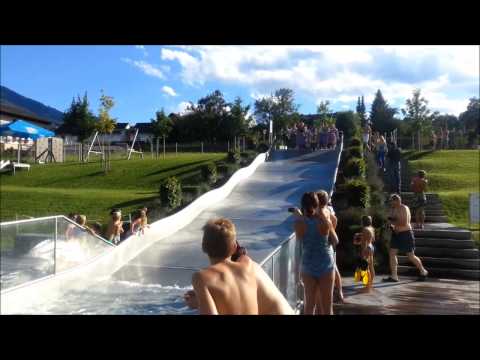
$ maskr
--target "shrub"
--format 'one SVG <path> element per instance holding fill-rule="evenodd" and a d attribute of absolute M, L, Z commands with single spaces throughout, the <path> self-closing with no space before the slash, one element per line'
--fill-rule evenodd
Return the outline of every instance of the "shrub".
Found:
<path fill-rule="evenodd" d="M 361 147 L 362 145 L 362 144 L 361 140 L 357 138 L 354 138 L 350 141 L 349 146 L 354 147 Z"/>
<path fill-rule="evenodd" d="M 171 210 L 181 206 L 182 202 L 182 189 L 180 181 L 175 177 L 171 177 L 164 180 L 160 186 L 160 197 L 162 205 L 168 209 Z"/>
<path fill-rule="evenodd" d="M 268 145 L 264 143 L 260 143 L 257 148 L 257 150 L 259 153 L 263 153 L 268 151 L 269 147 Z"/>
<path fill-rule="evenodd" d="M 229 151 L 228 154 L 227 161 L 230 163 L 236 164 L 240 162 L 240 153 L 237 151 Z"/>
<path fill-rule="evenodd" d="M 346 163 L 344 167 L 343 168 L 343 175 L 348 178 L 359 177 L 364 177 L 365 175 L 365 163 L 363 159 L 351 158 L 346 162 Z"/>
<path fill-rule="evenodd" d="M 366 208 L 369 206 L 369 188 L 367 183 L 363 180 L 354 179 L 356 180 L 351 180 L 347 181 L 343 187 L 350 206 Z"/>
<path fill-rule="evenodd" d="M 363 158 L 363 151 L 361 146 L 352 146 L 347 149 L 347 156 L 350 158 Z"/>
<path fill-rule="evenodd" d="M 226 175 L 228 171 L 229 168 L 227 164 L 222 162 L 217 165 L 217 174 L 219 174 Z"/>
<path fill-rule="evenodd" d="M 217 168 L 215 164 L 216 163 L 211 162 L 201 167 L 201 172 L 203 180 L 210 184 L 216 183 L 217 179 Z"/>

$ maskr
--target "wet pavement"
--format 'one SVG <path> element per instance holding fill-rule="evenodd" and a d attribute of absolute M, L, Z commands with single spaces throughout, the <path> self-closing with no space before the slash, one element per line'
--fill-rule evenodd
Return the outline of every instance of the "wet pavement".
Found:
<path fill-rule="evenodd" d="M 375 280 L 373 292 L 367 293 L 358 293 L 364 287 L 358 283 L 354 283 L 353 278 L 343 278 L 345 304 L 334 304 L 334 313 L 340 315 L 480 315 L 480 282 L 475 281 L 444 279 L 429 279 L 423 282 L 416 281 L 415 277 L 400 277 L 400 283 L 382 283 L 381 279 L 387 276 L 378 276 Z"/>

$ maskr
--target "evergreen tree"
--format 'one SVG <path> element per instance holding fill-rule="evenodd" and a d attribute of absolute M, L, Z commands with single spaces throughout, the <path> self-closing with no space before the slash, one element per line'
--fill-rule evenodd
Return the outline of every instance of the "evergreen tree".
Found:
<path fill-rule="evenodd" d="M 363 94 L 360 98 L 359 96 L 358 98 L 356 110 L 361 122 L 361 126 L 364 127 L 366 124 L 366 110 L 364 102 L 364 98 Z"/>
<path fill-rule="evenodd" d="M 378 90 L 375 96 L 375 98 L 372 104 L 370 114 L 370 120 L 372 124 L 373 130 L 382 133 L 389 132 L 393 130 L 397 127 L 396 122 L 393 116 L 397 113 L 397 109 L 390 107 L 384 98 L 380 90 Z"/>

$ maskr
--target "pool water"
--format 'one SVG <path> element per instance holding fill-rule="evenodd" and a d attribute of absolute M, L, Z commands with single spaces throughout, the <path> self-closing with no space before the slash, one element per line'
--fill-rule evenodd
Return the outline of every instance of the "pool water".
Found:
<path fill-rule="evenodd" d="M 42 304 L 27 309 L 21 314 L 62 314 L 101 315 L 195 315 L 198 311 L 189 309 L 184 302 L 183 296 L 186 291 L 191 290 L 192 286 L 184 287 L 175 285 L 171 286 L 163 286 L 159 284 L 144 284 L 128 281 L 106 279 L 84 290 L 75 290 L 69 291 L 52 301 L 51 299 Z"/>

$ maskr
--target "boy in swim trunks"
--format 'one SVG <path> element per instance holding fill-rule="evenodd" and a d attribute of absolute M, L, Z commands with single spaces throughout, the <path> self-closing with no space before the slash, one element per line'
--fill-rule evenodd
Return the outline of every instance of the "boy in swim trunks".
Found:
<path fill-rule="evenodd" d="M 415 228 L 420 229 L 424 229 L 425 215 L 425 207 L 427 203 L 426 190 L 428 182 L 426 178 L 426 172 L 423 170 L 419 170 L 417 174 L 412 180 L 410 185 L 415 197 L 414 203 L 416 224 L 415 223 Z"/>
<path fill-rule="evenodd" d="M 420 259 L 414 254 L 415 244 L 414 234 L 410 223 L 411 219 L 411 216 L 409 208 L 401 202 L 401 197 L 397 194 L 395 194 L 390 197 L 391 203 L 391 209 L 388 218 L 392 232 L 389 252 L 390 262 L 391 276 L 382 280 L 385 282 L 398 282 L 397 265 L 398 265 L 397 254 L 399 252 L 404 252 L 412 263 L 416 266 L 420 273 L 419 281 L 424 281 L 429 273 L 424 267 Z"/>
<path fill-rule="evenodd" d="M 354 245 L 360 245 L 360 254 L 361 258 L 368 262 L 367 275 L 368 273 L 368 282 L 365 289 L 366 292 L 371 292 L 375 275 L 374 266 L 374 248 L 373 243 L 375 240 L 375 233 L 374 229 L 372 225 L 372 218 L 369 216 L 362 216 L 362 224 L 363 228 L 361 233 L 356 233 L 353 240 Z"/>

